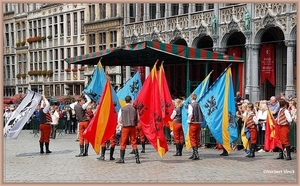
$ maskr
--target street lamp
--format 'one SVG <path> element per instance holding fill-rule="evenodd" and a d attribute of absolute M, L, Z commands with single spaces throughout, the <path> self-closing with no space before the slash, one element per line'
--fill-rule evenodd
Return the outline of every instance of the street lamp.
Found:
<path fill-rule="evenodd" d="M 67 87 L 65 87 L 67 95 L 69 95 L 69 89 L 70 89 L 68 85 L 65 86 Z"/>

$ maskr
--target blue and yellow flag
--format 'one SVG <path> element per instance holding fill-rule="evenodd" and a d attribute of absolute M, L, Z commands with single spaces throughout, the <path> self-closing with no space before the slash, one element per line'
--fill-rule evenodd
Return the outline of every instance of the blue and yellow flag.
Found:
<path fill-rule="evenodd" d="M 142 87 L 142 84 L 140 74 L 138 70 L 133 77 L 127 81 L 123 87 L 117 92 L 117 95 L 122 108 L 124 106 L 126 105 L 125 98 L 127 96 L 131 96 L 132 100 L 133 103 Z"/>
<path fill-rule="evenodd" d="M 211 133 L 218 143 L 222 145 L 228 152 L 232 152 L 231 146 L 232 142 L 238 138 L 238 134 L 237 125 L 235 119 L 236 110 L 235 105 L 234 96 L 234 92 L 232 80 L 231 68 L 229 65 L 214 83 L 210 87 L 206 93 L 200 98 L 200 105 L 204 118 L 206 121 Z"/>
<path fill-rule="evenodd" d="M 184 134 L 185 140 L 186 148 L 188 151 L 191 147 L 189 135 L 189 126 L 187 122 L 188 116 L 188 105 L 191 103 L 190 96 L 184 101 L 182 108 L 182 126 Z M 213 71 L 211 71 L 202 82 L 198 86 L 193 92 L 193 93 L 197 95 L 196 103 L 197 101 L 199 104 L 199 101 L 203 94 L 207 91 L 210 79 L 210 76 Z M 206 124 L 205 120 L 203 123 L 202 121 L 202 128 L 204 128 Z"/>
<path fill-rule="evenodd" d="M 100 98 L 103 93 L 104 88 L 107 80 L 107 77 L 105 73 L 102 65 L 100 61 L 99 61 L 96 67 L 95 67 L 91 82 L 88 84 L 84 90 L 84 93 L 90 97 L 91 99 L 92 100 L 99 104 L 100 100 L 101 100 Z M 113 101 L 115 108 L 116 112 L 119 112 L 120 107 L 121 108 L 118 97 L 113 87 L 110 85 L 112 89 L 112 93 Z"/>

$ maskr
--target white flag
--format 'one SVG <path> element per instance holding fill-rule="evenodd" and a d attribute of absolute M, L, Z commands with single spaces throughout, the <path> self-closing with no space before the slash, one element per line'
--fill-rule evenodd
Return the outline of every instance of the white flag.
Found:
<path fill-rule="evenodd" d="M 14 138 L 16 139 L 26 123 L 30 118 L 38 105 L 41 99 L 41 94 L 29 90 L 28 94 L 26 96 L 17 108 L 12 114 L 5 125 L 4 130 L 4 137 L 10 139 L 10 138 Z"/>

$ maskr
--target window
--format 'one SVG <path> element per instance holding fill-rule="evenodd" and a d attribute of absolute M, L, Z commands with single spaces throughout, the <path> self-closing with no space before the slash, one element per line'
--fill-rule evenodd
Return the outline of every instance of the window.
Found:
<path fill-rule="evenodd" d="M 76 56 L 78 55 L 77 47 L 75 47 L 73 48 L 74 56 Z"/>
<path fill-rule="evenodd" d="M 178 15 L 179 5 L 180 4 L 171 4 L 171 15 L 173 16 Z"/>
<path fill-rule="evenodd" d="M 94 34 L 89 34 L 89 45 L 95 45 L 95 34 L 93 33 Z"/>
<path fill-rule="evenodd" d="M 106 5 L 107 4 L 103 3 L 98 4 L 100 5 L 100 19 L 105 19 L 106 17 Z"/>
<path fill-rule="evenodd" d="M 203 11 L 203 4 L 195 4 L 195 8 L 196 12 L 201 11 Z"/>
<path fill-rule="evenodd" d="M 71 23 L 70 20 L 71 22 L 70 18 L 70 14 L 67 14 L 67 36 L 70 36 L 71 34 Z"/>
<path fill-rule="evenodd" d="M 111 17 L 117 17 L 117 4 L 113 3 L 112 5 L 111 3 Z"/>
<path fill-rule="evenodd" d="M 210 4 L 208 4 L 208 9 L 214 9 L 214 4 L 212 3 Z"/>
<path fill-rule="evenodd" d="M 69 48 L 67 48 L 67 58 L 70 58 L 71 56 L 71 49 Z"/>
<path fill-rule="evenodd" d="M 9 32 L 9 24 L 5 24 L 5 31 L 8 32 Z"/>
<path fill-rule="evenodd" d="M 106 49 L 106 33 L 105 32 L 101 32 L 100 34 L 99 32 L 99 51 L 102 51 L 100 50 Z"/>
<path fill-rule="evenodd" d="M 79 53 L 82 55 L 86 54 L 85 53 L 85 51 L 84 46 L 81 46 L 80 49 L 81 52 Z"/>
<path fill-rule="evenodd" d="M 152 3 L 149 5 L 150 11 L 150 19 L 155 19 L 156 17 L 156 4 Z"/>
<path fill-rule="evenodd" d="M 110 32 L 111 38 L 111 42 L 110 47 L 112 48 L 113 47 L 117 47 L 117 31 L 112 31 Z"/>
<path fill-rule="evenodd" d="M 64 48 L 61 48 L 60 51 L 61 59 L 64 59 Z"/>
<path fill-rule="evenodd" d="M 55 49 L 54 52 L 54 59 L 57 60 L 58 60 L 58 49 Z"/>
<path fill-rule="evenodd" d="M 84 32 L 84 11 L 82 11 L 80 12 L 81 18 L 80 17 L 81 20 L 81 34 L 85 33 Z"/>
<path fill-rule="evenodd" d="M 95 19 L 95 5 L 89 5 L 90 21 L 94 21 Z"/>
<path fill-rule="evenodd" d="M 6 43 L 5 46 L 10 46 L 10 45 L 9 41 L 10 43 L 9 37 L 9 33 L 6 33 L 5 35 L 6 39 Z"/>
<path fill-rule="evenodd" d="M 160 4 L 160 17 L 163 18 L 165 17 L 165 4 Z"/>
<path fill-rule="evenodd" d="M 77 27 L 78 27 L 77 17 L 77 13 L 74 13 L 74 35 L 75 35 L 79 34 L 77 33 L 78 31 Z"/>
<path fill-rule="evenodd" d="M 187 14 L 189 9 L 189 4 L 185 3 L 183 5 L 183 14 Z"/>

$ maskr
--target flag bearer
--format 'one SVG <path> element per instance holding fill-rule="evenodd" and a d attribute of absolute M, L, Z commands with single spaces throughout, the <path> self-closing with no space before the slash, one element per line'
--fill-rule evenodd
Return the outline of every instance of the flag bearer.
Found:
<path fill-rule="evenodd" d="M 40 153 L 44 153 L 44 147 L 43 149 L 44 143 L 46 148 L 46 153 L 51 153 L 53 152 L 49 150 L 49 146 L 51 129 L 50 123 L 52 122 L 51 116 L 49 112 L 50 110 L 50 104 L 44 95 L 42 95 L 42 98 L 40 110 L 39 109 L 40 124 L 39 128 L 41 133 L 39 141 L 40 145 Z"/>
<path fill-rule="evenodd" d="M 247 106 L 247 113 L 246 126 L 248 129 L 250 133 L 250 154 L 245 157 L 247 157 L 251 158 L 255 157 L 255 153 L 257 141 L 257 137 L 258 133 L 257 129 L 258 119 L 255 114 L 254 111 L 254 105 L 252 103 L 248 103 Z"/>
<path fill-rule="evenodd" d="M 182 126 L 182 100 L 180 99 L 176 99 L 175 102 L 175 109 L 174 109 L 172 114 L 170 117 L 172 120 L 173 118 L 173 130 L 174 140 L 176 147 L 176 153 L 172 156 L 182 156 L 182 151 L 184 143 L 184 136 Z"/>

